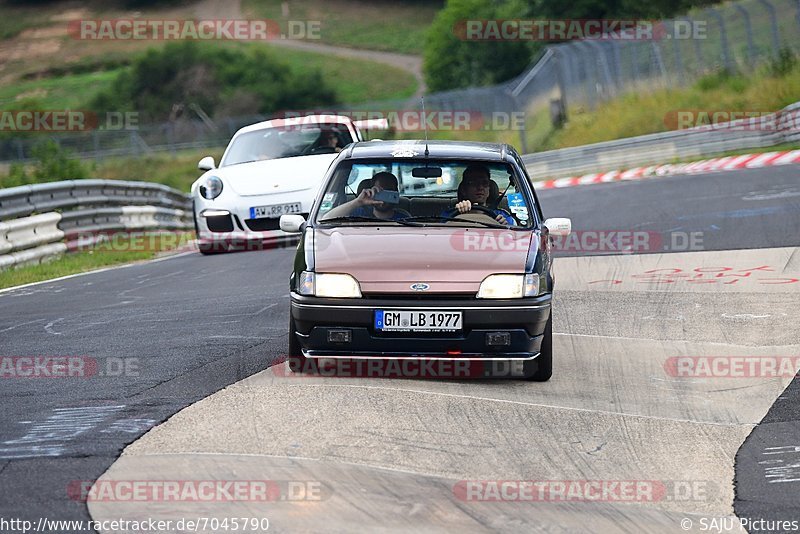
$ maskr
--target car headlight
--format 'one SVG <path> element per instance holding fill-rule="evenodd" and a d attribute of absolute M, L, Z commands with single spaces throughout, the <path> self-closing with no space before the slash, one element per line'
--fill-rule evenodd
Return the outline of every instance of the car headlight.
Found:
<path fill-rule="evenodd" d="M 355 278 L 348 274 L 318 273 L 303 271 L 298 280 L 298 292 L 303 295 L 310 295 L 320 297 L 343 298 L 361 298 L 361 294 L 359 285 Z"/>
<path fill-rule="evenodd" d="M 221 179 L 214 176 L 210 176 L 204 180 L 204 183 L 200 185 L 199 190 L 200 193 L 205 199 L 212 200 L 221 194 L 223 187 L 223 183 Z"/>
<path fill-rule="evenodd" d="M 483 280 L 477 294 L 477 298 L 496 299 L 506 299 L 538 296 L 540 282 L 538 274 L 522 274 L 518 275 L 506 274 L 495 274 L 487 277 Z"/>

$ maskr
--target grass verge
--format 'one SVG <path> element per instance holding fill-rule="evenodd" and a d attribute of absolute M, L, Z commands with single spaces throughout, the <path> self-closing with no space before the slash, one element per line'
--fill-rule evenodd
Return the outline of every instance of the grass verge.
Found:
<path fill-rule="evenodd" d="M 271 49 L 272 53 L 277 56 L 295 72 L 301 75 L 318 70 L 334 89 L 338 100 L 343 103 L 354 103 L 372 100 L 399 99 L 413 95 L 417 88 L 417 82 L 412 73 L 376 62 L 358 61 L 311 52 L 281 49 Z M 0 87 L 0 109 L 84 109 L 96 94 L 110 87 L 116 77 L 125 67 L 101 71 L 71 74 L 21 81 Z M 242 46 L 262 46 L 252 44 Z"/>
<path fill-rule="evenodd" d="M 443 0 L 407 0 L 401 3 L 388 0 L 377 0 L 368 2 L 363 0 L 294 0 L 289 3 L 278 0 L 245 0 L 242 7 L 247 15 L 257 18 L 267 18 L 278 21 L 284 28 L 289 20 L 320 21 L 319 39 L 322 43 L 347 47 L 414 54 L 422 54 L 426 31 L 435 15 L 443 6 Z M 285 2 L 289 6 L 288 14 L 282 9 Z"/>
<path fill-rule="evenodd" d="M 152 240 L 157 245 L 150 250 L 138 250 L 133 241 L 124 239 L 114 241 L 114 247 L 102 243 L 89 250 L 70 253 L 52 259 L 43 264 L 23 266 L 6 270 L 0 272 L 0 289 L 53 279 L 65 276 L 139 261 L 150 260 L 175 248 L 166 243 L 186 243 L 186 239 L 177 238 L 173 240 Z"/>
<path fill-rule="evenodd" d="M 537 151 L 583 145 L 660 132 L 669 131 L 677 111 L 777 111 L 800 99 L 800 62 L 783 75 L 771 75 L 766 70 L 754 75 L 717 73 L 700 79 L 690 87 L 658 90 L 647 93 L 632 92 L 604 103 L 592 110 L 574 106 L 568 110 L 568 120 L 562 128 L 552 131 L 536 149 Z"/>
<path fill-rule="evenodd" d="M 105 179 L 143 181 L 160 183 L 188 193 L 191 185 L 203 172 L 197 169 L 197 162 L 204 156 L 212 155 L 218 163 L 225 147 L 215 149 L 187 150 L 172 154 L 167 152 L 153 154 L 136 158 L 109 158 L 95 164 L 94 175 Z"/>

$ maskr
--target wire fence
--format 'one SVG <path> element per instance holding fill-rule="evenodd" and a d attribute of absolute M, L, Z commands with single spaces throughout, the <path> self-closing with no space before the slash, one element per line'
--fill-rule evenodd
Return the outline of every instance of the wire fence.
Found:
<path fill-rule="evenodd" d="M 755 71 L 771 60 L 776 60 L 783 50 L 800 53 L 800 0 L 741 0 L 736 2 L 694 11 L 685 16 L 659 23 L 656 34 L 646 39 L 628 38 L 624 33 L 604 35 L 601 39 L 574 41 L 546 46 L 527 70 L 513 80 L 494 86 L 476 87 L 431 94 L 424 99 L 428 111 L 467 111 L 488 116 L 492 114 L 522 112 L 529 115 L 550 108 L 552 115 L 563 114 L 574 106 L 593 108 L 603 101 L 625 93 L 686 85 L 709 73 L 725 70 L 746 73 Z M 223 147 L 238 128 L 270 117 L 254 115 L 214 121 L 185 119 L 169 123 L 139 126 L 135 129 L 110 130 L 104 129 L 52 136 L 61 145 L 76 152 L 80 157 L 98 159 L 117 156 L 135 157 L 152 152 Z M 32 159 L 32 149 L 43 137 L 38 135 L 0 140 L 0 162 L 25 161 Z M 416 99 L 366 103 L 337 109 L 381 111 L 420 110 L 420 102 Z M 522 151 L 528 151 L 522 136 Z"/>

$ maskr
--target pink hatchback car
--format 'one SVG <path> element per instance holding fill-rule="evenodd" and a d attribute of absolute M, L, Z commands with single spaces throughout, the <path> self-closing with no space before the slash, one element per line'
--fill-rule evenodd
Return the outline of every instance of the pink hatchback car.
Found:
<path fill-rule="evenodd" d="M 514 364 L 528 380 L 547 381 L 552 375 L 552 328 L 551 307 L 554 282 L 549 235 L 569 235 L 570 219 L 543 219 L 535 191 L 517 152 L 509 145 L 435 141 L 354 143 L 344 150 L 331 165 L 307 220 L 301 215 L 283 215 L 279 224 L 283 231 L 303 233 L 290 279 L 289 358 L 292 371 L 303 371 L 310 359 L 373 359 L 447 360 L 491 367 Z"/>

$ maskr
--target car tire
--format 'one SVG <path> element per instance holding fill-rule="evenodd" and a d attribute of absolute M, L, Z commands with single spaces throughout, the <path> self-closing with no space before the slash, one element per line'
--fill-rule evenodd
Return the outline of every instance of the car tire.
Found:
<path fill-rule="evenodd" d="M 288 357 L 289 369 L 294 373 L 303 373 L 306 366 L 306 358 L 303 356 L 300 344 L 297 338 L 295 326 L 293 318 L 290 316 L 289 324 Z"/>
<path fill-rule="evenodd" d="M 526 380 L 540 382 L 546 382 L 551 378 L 552 374 L 552 310 L 551 314 L 547 321 L 541 346 L 540 354 L 536 359 L 525 364 L 525 372 Z"/>

